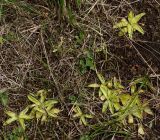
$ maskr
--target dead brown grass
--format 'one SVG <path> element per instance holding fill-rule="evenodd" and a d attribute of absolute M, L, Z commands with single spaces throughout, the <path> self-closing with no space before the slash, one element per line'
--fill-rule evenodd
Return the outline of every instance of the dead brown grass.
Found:
<path fill-rule="evenodd" d="M 143 138 L 138 136 L 136 130 L 136 125 L 119 130 L 117 126 L 101 126 L 102 130 L 97 132 L 96 140 L 101 139 L 127 139 L 126 134 L 121 133 L 122 130 L 128 134 L 133 133 L 128 137 L 132 138 L 145 139 L 157 138 L 159 134 L 158 130 L 160 126 L 159 122 L 160 116 L 158 109 L 159 107 L 159 61 L 160 29 L 160 9 L 159 2 L 154 0 L 148 1 L 136 1 L 132 2 L 124 0 L 119 1 L 101 0 L 86 0 L 78 11 L 72 3 L 72 7 L 75 11 L 76 25 L 70 25 L 66 18 L 58 19 L 55 6 L 51 5 L 46 1 L 30 0 L 7 3 L 2 3 L 0 6 L 3 7 L 4 13 L 1 18 L 0 29 L 1 36 L 5 39 L 4 43 L 0 45 L 0 89 L 6 87 L 9 91 L 9 103 L 8 108 L 19 111 L 28 103 L 26 96 L 31 92 L 35 92 L 41 89 L 51 89 L 50 96 L 59 99 L 60 103 L 59 105 L 62 109 L 61 117 L 44 125 L 38 124 L 34 121 L 28 124 L 27 134 L 30 139 L 55 139 L 59 140 L 74 139 L 79 139 L 79 137 L 87 132 L 93 132 L 92 128 L 79 125 L 77 121 L 72 118 L 72 104 L 69 98 L 72 95 L 76 96 L 83 109 L 87 112 L 92 112 L 96 117 L 89 123 L 94 124 L 101 124 L 110 120 L 109 116 L 101 114 L 101 101 L 99 101 L 93 91 L 89 91 L 86 87 L 89 83 L 96 81 L 95 71 L 89 71 L 82 76 L 79 72 L 79 60 L 84 54 L 87 49 L 93 50 L 96 64 L 99 71 L 105 74 L 107 78 L 116 76 L 125 84 L 135 76 L 141 76 L 145 74 L 151 75 L 153 82 L 157 88 L 157 94 L 150 95 L 153 100 L 153 108 L 155 112 L 154 118 L 148 118 L 146 122 L 146 127 L 147 133 Z M 118 20 L 125 16 L 131 9 L 137 13 L 142 12 L 147 12 L 146 17 L 142 20 L 146 33 L 144 36 L 135 35 L 134 42 L 117 36 L 117 32 L 112 27 Z M 85 33 L 85 37 L 82 44 L 76 48 L 76 41 L 75 37 L 82 29 Z M 1 135 L 5 131 L 10 133 L 12 129 L 16 124 L 12 126 L 1 127 Z M 104 46 L 104 53 L 99 53 L 95 52 L 96 49 Z M 1 124 L 4 120 L 4 113 L 1 113 L 0 118 Z M 153 125 L 152 131 L 148 126 L 151 121 Z M 0 112 L 4 109 L 1 105 Z M 58 51 L 52 52 L 58 47 Z"/>

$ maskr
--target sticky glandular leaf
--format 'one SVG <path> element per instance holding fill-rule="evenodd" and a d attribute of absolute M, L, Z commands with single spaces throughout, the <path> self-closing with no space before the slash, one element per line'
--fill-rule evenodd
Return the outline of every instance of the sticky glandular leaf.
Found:
<path fill-rule="evenodd" d="M 137 23 L 145 14 L 146 13 L 141 13 L 137 15 L 132 19 L 132 24 Z"/>
<path fill-rule="evenodd" d="M 124 27 L 128 25 L 128 22 L 124 17 L 120 22 L 113 26 L 114 30 L 116 28 L 120 28 Z"/>
<path fill-rule="evenodd" d="M 105 101 L 103 104 L 102 109 L 102 113 L 105 113 L 108 107 L 108 101 Z"/>
<path fill-rule="evenodd" d="M 127 26 L 128 31 L 128 35 L 130 39 L 132 39 L 133 29 L 133 28 L 129 23 Z"/>
<path fill-rule="evenodd" d="M 128 15 L 128 20 L 131 24 L 132 22 L 133 17 L 134 19 L 134 15 L 133 11 L 130 11 Z"/>
<path fill-rule="evenodd" d="M 88 85 L 88 87 L 96 88 L 100 87 L 100 85 L 95 83 L 93 84 Z"/>
<path fill-rule="evenodd" d="M 151 109 L 147 106 L 144 108 L 144 112 L 146 112 L 148 114 L 153 115 L 153 113 Z"/>
<path fill-rule="evenodd" d="M 101 83 L 104 84 L 105 84 L 105 79 L 102 74 L 98 73 L 97 72 L 97 76 Z"/>
<path fill-rule="evenodd" d="M 36 98 L 31 95 L 29 95 L 27 96 L 29 100 L 37 105 L 40 105 L 41 104 Z"/>
<path fill-rule="evenodd" d="M 138 132 L 140 135 L 144 135 L 145 133 L 144 134 L 144 129 L 142 124 L 141 123 L 138 127 Z"/>
<path fill-rule="evenodd" d="M 144 29 L 143 31 L 142 27 L 137 24 L 133 24 L 133 28 L 138 31 L 142 34 L 144 34 Z"/>

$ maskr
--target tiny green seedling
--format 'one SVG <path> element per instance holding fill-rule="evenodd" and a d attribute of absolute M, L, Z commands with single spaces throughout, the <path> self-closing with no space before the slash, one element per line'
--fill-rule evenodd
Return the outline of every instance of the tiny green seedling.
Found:
<path fill-rule="evenodd" d="M 0 37 L 0 45 L 3 45 L 4 41 L 3 37 L 1 35 Z"/>
<path fill-rule="evenodd" d="M 78 5 L 79 9 L 82 3 L 82 0 L 75 0 L 77 7 Z"/>
<path fill-rule="evenodd" d="M 83 134 L 82 137 L 81 135 L 79 140 L 91 140 L 90 136 L 86 134 Z"/>
<path fill-rule="evenodd" d="M 93 55 L 92 51 L 86 51 L 86 56 L 83 58 L 81 58 L 79 63 L 80 67 L 80 73 L 83 74 L 88 70 L 94 70 L 95 72 L 95 67 Z"/>
<path fill-rule="evenodd" d="M 4 122 L 4 125 L 8 125 L 15 121 L 19 121 L 18 122 L 23 129 L 25 130 L 25 120 L 29 120 L 33 118 L 31 116 L 26 114 L 28 112 L 29 108 L 28 107 L 22 111 L 18 114 L 15 113 L 11 111 L 7 111 L 5 112 L 10 118 Z"/>
<path fill-rule="evenodd" d="M 63 37 L 60 37 L 60 40 L 57 45 L 52 45 L 53 47 L 53 53 L 62 52 L 63 51 L 63 47 L 64 39 Z M 52 43 L 52 41 L 50 40 L 51 45 Z"/>
<path fill-rule="evenodd" d="M 7 106 L 8 102 L 8 98 L 7 89 L 4 88 L 0 90 L 0 102 L 3 106 Z"/>
<path fill-rule="evenodd" d="M 133 37 L 133 33 L 136 31 L 141 32 L 139 33 L 144 34 L 144 30 L 142 28 L 138 23 L 141 18 L 145 15 L 145 13 L 141 13 L 135 16 L 133 12 L 131 10 L 128 15 L 128 20 L 124 18 L 118 23 L 113 26 L 114 29 L 118 28 L 120 29 L 119 36 L 122 36 L 126 34 L 127 32 L 130 39 L 134 38 Z"/>
<path fill-rule="evenodd" d="M 24 129 L 23 129 L 20 127 L 16 127 L 12 130 L 13 131 L 5 134 L 4 134 L 3 138 L 5 139 L 3 140 L 28 140 L 28 138 L 26 134 L 25 133 Z"/>
<path fill-rule="evenodd" d="M 76 38 L 76 44 L 79 45 L 81 45 L 83 42 L 85 36 L 83 31 L 80 31 L 78 35 L 74 37 Z"/>
<path fill-rule="evenodd" d="M 29 106 L 33 109 L 32 110 L 30 114 L 31 116 L 35 116 L 38 120 L 41 119 L 41 122 L 47 121 L 48 117 L 57 117 L 57 116 L 60 111 L 59 109 L 55 108 L 54 109 L 54 104 L 58 103 L 58 101 L 51 99 L 53 100 L 46 100 L 46 96 L 47 92 L 46 90 L 41 90 L 37 92 L 37 96 L 41 98 L 38 99 L 32 95 L 28 95 L 28 99 L 32 102 L 33 102 L 33 104 Z"/>
<path fill-rule="evenodd" d="M 149 80 L 150 79 L 146 76 L 142 77 L 136 79 L 130 83 L 131 91 L 131 93 L 134 93 L 136 89 L 149 90 L 153 92 L 155 92 L 155 89 Z"/>
<path fill-rule="evenodd" d="M 86 126 L 87 125 L 89 124 L 87 123 L 86 119 L 90 119 L 93 118 L 93 115 L 88 114 L 84 114 L 78 105 L 76 105 L 73 109 L 73 110 L 76 114 L 73 115 L 74 118 L 78 118 L 77 117 L 80 119 L 79 122 L 81 124 L 82 126 L 82 124 Z"/>
<path fill-rule="evenodd" d="M 71 103 L 75 103 L 77 101 L 77 97 L 73 95 L 71 95 L 70 94 L 69 99 L 71 102 Z"/>

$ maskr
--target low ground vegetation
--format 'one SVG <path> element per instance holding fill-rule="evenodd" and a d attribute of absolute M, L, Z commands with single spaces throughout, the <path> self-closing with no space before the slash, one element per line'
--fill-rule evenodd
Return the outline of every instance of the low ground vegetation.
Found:
<path fill-rule="evenodd" d="M 48 140 L 52 139 L 61 140 L 101 140 L 110 139 L 114 140 L 125 139 L 151 139 L 155 140 L 160 138 L 160 115 L 159 72 L 160 62 L 159 58 L 160 52 L 160 3 L 155 0 L 138 0 L 136 1 L 124 0 L 117 1 L 111 0 L 25 0 L 1 0 L 0 5 L 0 57 L 0 117 L 0 139 L 11 140 L 31 140 L 29 139 Z"/>

